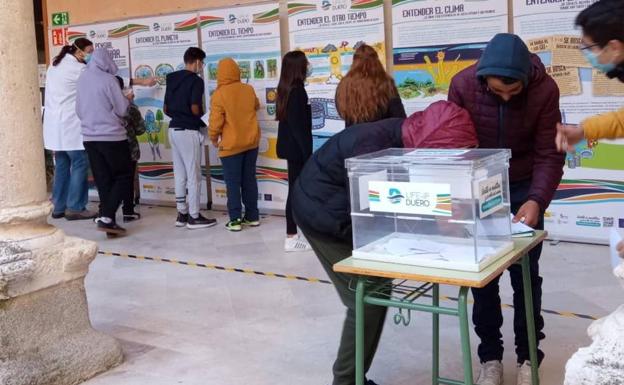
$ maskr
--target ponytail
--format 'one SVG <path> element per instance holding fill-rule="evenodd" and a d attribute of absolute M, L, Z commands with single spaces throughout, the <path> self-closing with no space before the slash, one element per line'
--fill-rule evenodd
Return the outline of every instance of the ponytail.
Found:
<path fill-rule="evenodd" d="M 85 38 L 79 38 L 71 45 L 66 45 L 62 48 L 60 52 L 53 60 L 52 65 L 56 66 L 61 63 L 61 62 L 67 54 L 73 55 L 79 50 L 84 51 L 88 47 L 94 45 L 91 41 Z"/>
<path fill-rule="evenodd" d="M 77 50 L 75 46 L 71 45 L 65 45 L 61 50 L 59 54 L 54 58 L 52 64 L 53 66 L 57 66 L 64 58 L 68 53 L 73 55 L 76 51 Z"/>

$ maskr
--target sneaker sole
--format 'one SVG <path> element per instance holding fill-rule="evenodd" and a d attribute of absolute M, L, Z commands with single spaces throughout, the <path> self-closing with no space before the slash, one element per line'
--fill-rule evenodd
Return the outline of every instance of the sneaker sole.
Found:
<path fill-rule="evenodd" d="M 312 249 L 300 248 L 302 249 L 292 249 L 286 250 L 285 248 L 285 252 L 289 253 L 300 252 L 305 252 L 312 251 Z"/>
<path fill-rule="evenodd" d="M 243 224 L 242 226 L 257 227 L 261 226 L 260 225 L 260 223 L 256 223 L 258 224 Z"/>
<path fill-rule="evenodd" d="M 226 227 L 227 230 L 233 232 L 241 232 L 242 230 L 242 228 L 234 228 Z"/>
<path fill-rule="evenodd" d="M 111 229 L 98 227 L 97 230 L 108 234 L 112 234 L 117 235 L 126 234 L 126 230 Z"/>
<path fill-rule="evenodd" d="M 179 228 L 184 227 L 188 226 L 187 225 L 187 223 L 180 222 L 177 222 L 176 221 L 175 226 Z"/>
<path fill-rule="evenodd" d="M 197 225 L 186 224 L 186 227 L 191 230 L 206 228 L 212 227 L 216 225 L 218 223 L 214 222 L 216 223 L 207 224 Z"/>
<path fill-rule="evenodd" d="M 65 219 L 68 221 L 73 221 L 88 220 L 92 220 L 98 217 L 96 216 L 88 216 L 84 217 L 80 216 L 67 216 L 66 214 Z"/>

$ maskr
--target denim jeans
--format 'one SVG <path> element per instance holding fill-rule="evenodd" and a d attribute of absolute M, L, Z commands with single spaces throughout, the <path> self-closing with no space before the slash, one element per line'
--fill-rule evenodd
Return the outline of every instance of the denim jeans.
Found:
<path fill-rule="evenodd" d="M 74 211 L 84 211 L 88 202 L 88 183 L 87 176 L 89 165 L 86 151 L 82 150 L 76 151 L 58 151 L 54 153 L 55 161 L 55 170 L 52 197 L 52 201 L 54 206 L 54 213 L 63 213 L 67 209 Z"/>
<path fill-rule="evenodd" d="M 258 148 L 235 155 L 221 158 L 224 176 L 227 192 L 227 206 L 230 220 L 242 219 L 242 211 L 241 196 L 242 202 L 245 206 L 245 218 L 254 221 L 259 219 L 258 200 L 258 189 L 256 177 L 256 163 L 258 155 Z"/>

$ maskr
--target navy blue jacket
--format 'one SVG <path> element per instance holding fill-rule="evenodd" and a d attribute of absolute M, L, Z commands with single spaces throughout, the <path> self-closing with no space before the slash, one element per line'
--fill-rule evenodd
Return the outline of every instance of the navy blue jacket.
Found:
<path fill-rule="evenodd" d="M 345 166 L 345 159 L 385 149 L 403 147 L 402 134 L 402 125 L 405 119 L 393 118 L 376 122 L 353 125 L 345 129 L 328 140 L 307 162 L 294 187 L 292 206 L 296 222 L 305 234 L 317 238 L 352 243 L 351 218 L 351 212 L 348 175 Z"/>

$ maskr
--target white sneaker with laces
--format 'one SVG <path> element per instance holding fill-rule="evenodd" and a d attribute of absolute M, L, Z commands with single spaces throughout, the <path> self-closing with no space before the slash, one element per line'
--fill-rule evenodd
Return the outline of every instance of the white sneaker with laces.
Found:
<path fill-rule="evenodd" d="M 478 385 L 503 385 L 503 365 L 501 361 L 489 361 L 482 364 L 482 365 L 478 379 L 476 383 Z"/>
<path fill-rule="evenodd" d="M 525 361 L 524 363 L 520 364 L 518 364 L 517 381 L 517 385 L 532 385 L 532 367 L 530 361 Z"/>
<path fill-rule="evenodd" d="M 285 239 L 284 248 L 285 252 L 303 252 L 312 250 L 312 249 L 308 242 L 304 239 L 298 236 L 293 237 L 288 237 Z"/>

